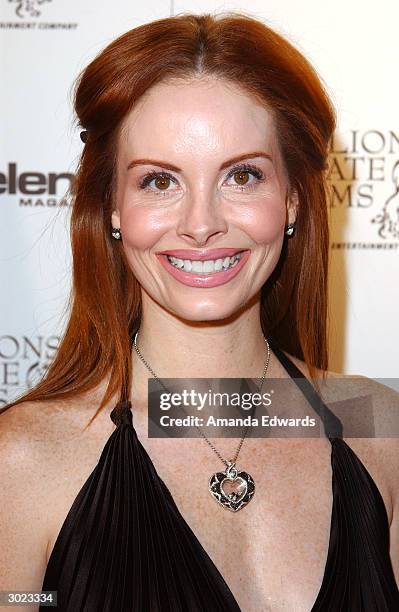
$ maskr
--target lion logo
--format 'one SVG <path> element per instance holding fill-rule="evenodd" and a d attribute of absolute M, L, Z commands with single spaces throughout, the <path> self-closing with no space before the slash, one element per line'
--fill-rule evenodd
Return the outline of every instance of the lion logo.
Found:
<path fill-rule="evenodd" d="M 45 2 L 49 2 L 53 0 L 9 0 L 9 1 L 17 4 L 16 10 L 16 14 L 21 18 L 30 17 L 36 17 L 40 16 L 41 12 L 37 8 Z"/>
<path fill-rule="evenodd" d="M 373 223 L 379 224 L 378 234 L 383 238 L 399 238 L 399 161 L 397 161 L 392 168 L 392 176 L 393 190 L 391 194 L 385 202 L 380 213 L 375 216 L 371 221 Z"/>

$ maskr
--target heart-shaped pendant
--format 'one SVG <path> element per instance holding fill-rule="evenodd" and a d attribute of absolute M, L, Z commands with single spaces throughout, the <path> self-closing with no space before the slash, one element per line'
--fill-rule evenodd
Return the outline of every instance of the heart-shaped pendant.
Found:
<path fill-rule="evenodd" d="M 224 507 L 234 512 L 239 510 L 245 506 L 251 499 L 254 494 L 255 488 L 255 484 L 253 478 L 247 473 L 243 471 L 238 471 L 235 467 L 235 462 L 229 461 L 227 469 L 223 472 L 218 472 L 212 475 L 209 481 L 209 490 L 213 497 Z"/>

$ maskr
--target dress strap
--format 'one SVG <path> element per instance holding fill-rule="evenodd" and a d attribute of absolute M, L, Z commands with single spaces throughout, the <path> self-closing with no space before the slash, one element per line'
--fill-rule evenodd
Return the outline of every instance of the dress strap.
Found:
<path fill-rule="evenodd" d="M 326 435 L 330 439 L 336 437 L 343 438 L 343 428 L 341 420 L 334 414 L 322 400 L 320 396 L 315 390 L 313 386 L 306 377 L 293 362 L 277 345 L 273 338 L 268 337 L 269 343 L 273 351 L 280 362 L 287 371 L 297 386 L 309 402 L 317 414 L 321 419 L 323 423 Z"/>
<path fill-rule="evenodd" d="M 132 426 L 133 422 L 131 406 L 132 408 L 130 399 L 129 401 L 122 401 L 118 402 L 110 413 L 110 417 L 117 427 L 120 425 L 124 424 Z"/>

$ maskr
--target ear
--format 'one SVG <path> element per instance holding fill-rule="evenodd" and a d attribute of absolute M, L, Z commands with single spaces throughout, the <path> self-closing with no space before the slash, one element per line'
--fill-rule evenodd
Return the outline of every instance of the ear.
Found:
<path fill-rule="evenodd" d="M 290 224 L 295 223 L 298 212 L 298 208 L 299 204 L 297 190 L 293 189 L 288 189 L 286 199 L 287 215 L 288 223 Z"/>
<path fill-rule="evenodd" d="M 111 217 L 112 227 L 115 229 L 120 229 L 120 215 L 119 210 L 114 210 L 112 213 Z"/>

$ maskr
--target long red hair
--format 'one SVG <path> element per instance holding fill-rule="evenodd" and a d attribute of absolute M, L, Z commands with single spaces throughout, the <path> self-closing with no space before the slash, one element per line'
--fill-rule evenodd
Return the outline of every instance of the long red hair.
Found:
<path fill-rule="evenodd" d="M 299 51 L 280 35 L 259 20 L 240 13 L 212 15 L 185 14 L 161 19 L 134 28 L 112 42 L 86 67 L 77 80 L 74 97 L 76 114 L 81 126 L 89 132 L 82 154 L 72 192 L 71 240 L 73 261 L 73 273 L 69 319 L 54 359 L 40 382 L 4 409 L 25 401 L 65 399 L 93 389 L 106 379 L 108 383 L 99 407 L 89 424 L 116 393 L 120 400 L 129 398 L 132 381 L 131 337 L 141 324 L 141 288 L 127 264 L 121 242 L 113 239 L 111 234 L 116 152 L 120 126 L 137 101 L 152 86 L 166 79 L 210 75 L 229 80 L 260 101 L 273 113 L 281 151 L 291 187 L 297 191 L 299 204 L 295 237 L 285 240 L 279 262 L 261 292 L 261 322 L 265 335 L 271 333 L 281 348 L 305 361 L 313 381 L 318 367 L 324 372 L 328 367 L 327 326 L 327 284 L 329 241 L 327 196 L 325 170 L 327 157 L 336 122 L 334 109 L 315 70 Z"/>

